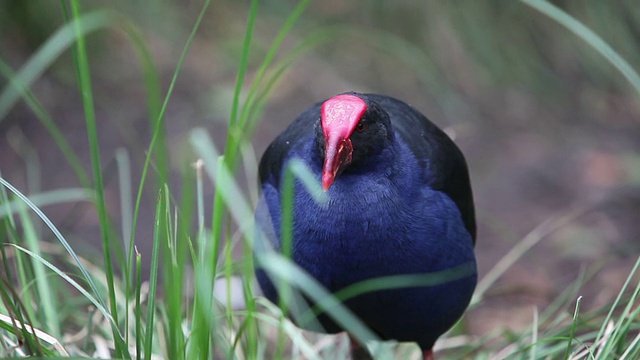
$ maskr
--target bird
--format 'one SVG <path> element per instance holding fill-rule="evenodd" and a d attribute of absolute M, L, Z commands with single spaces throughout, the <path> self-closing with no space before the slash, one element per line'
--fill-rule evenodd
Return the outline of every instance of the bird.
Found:
<path fill-rule="evenodd" d="M 268 146 L 260 160 L 258 171 L 261 193 L 256 207 L 255 221 L 262 234 L 256 237 L 255 254 L 270 251 L 283 252 L 281 221 L 285 171 L 291 161 L 301 161 L 321 186 L 327 201 L 317 202 L 300 180 L 295 181 L 293 187 L 291 241 L 287 253 L 291 260 L 332 294 L 367 280 L 392 276 L 415 276 L 422 278 L 458 269 L 456 275 L 437 283 L 385 289 L 362 293 L 343 301 L 344 305 L 380 339 L 417 343 L 425 360 L 433 359 L 433 344 L 460 319 L 469 304 L 477 282 L 477 268 L 475 254 L 476 230 L 475 211 L 468 167 L 464 155 L 446 133 L 407 103 L 389 96 L 350 91 L 336 95 L 315 104 L 302 113 Z M 279 301 L 278 287 L 265 269 L 257 264 L 255 274 L 264 296 L 275 304 Z M 330 334 L 345 331 L 335 319 L 321 312 L 316 317 L 323 331 Z M 351 353 L 355 359 L 367 351 L 363 345 L 352 338 Z M 318 305 L 303 297 L 310 307 Z"/>

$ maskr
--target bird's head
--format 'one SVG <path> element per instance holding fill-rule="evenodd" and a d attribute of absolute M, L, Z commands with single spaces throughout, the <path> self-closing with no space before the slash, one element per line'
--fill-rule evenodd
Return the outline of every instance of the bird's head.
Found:
<path fill-rule="evenodd" d="M 324 191 L 328 190 L 334 182 L 338 175 L 348 168 L 355 168 L 365 163 L 382 150 L 392 141 L 393 135 L 388 114 L 376 103 L 363 94 L 353 93 L 345 93 L 333 97 L 327 100 L 322 104 L 320 114 L 320 125 L 316 131 L 316 140 L 324 158 L 322 176 L 322 184 Z"/>

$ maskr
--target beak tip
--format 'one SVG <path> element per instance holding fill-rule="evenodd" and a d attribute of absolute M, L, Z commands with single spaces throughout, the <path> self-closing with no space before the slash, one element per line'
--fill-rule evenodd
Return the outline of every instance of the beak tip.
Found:
<path fill-rule="evenodd" d="M 329 174 L 325 173 L 322 177 L 322 187 L 324 192 L 326 193 L 332 185 L 334 178 L 329 172 Z"/>
<path fill-rule="evenodd" d="M 326 193 L 329 189 L 331 187 L 332 183 L 331 181 L 327 181 L 323 180 L 322 183 L 322 187 L 324 192 Z"/>

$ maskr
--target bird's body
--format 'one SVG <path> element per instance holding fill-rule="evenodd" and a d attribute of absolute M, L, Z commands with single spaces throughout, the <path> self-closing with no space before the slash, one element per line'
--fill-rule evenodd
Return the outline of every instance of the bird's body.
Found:
<path fill-rule="evenodd" d="M 458 269 L 458 275 L 428 285 L 382 290 L 361 294 L 345 301 L 345 305 L 383 339 L 416 342 L 428 353 L 436 339 L 456 322 L 467 307 L 476 284 L 475 259 L 474 255 L 475 227 L 473 204 L 466 165 L 461 152 L 445 134 L 418 112 L 403 102 L 381 95 L 348 93 L 313 106 L 292 123 L 268 148 L 260 162 L 260 178 L 263 193 L 256 214 L 256 219 L 273 248 L 281 251 L 281 182 L 286 163 L 293 159 L 300 159 L 322 182 L 329 201 L 318 204 L 300 182 L 295 182 L 291 258 L 332 293 L 364 280 L 397 275 L 431 275 Z M 277 298 L 275 287 L 263 271 L 258 270 L 257 277 L 265 296 L 275 302 Z M 325 314 L 318 317 L 325 331 L 332 333 L 343 330 Z M 337 121 L 351 123 L 346 129 L 342 123 L 335 125 Z"/>

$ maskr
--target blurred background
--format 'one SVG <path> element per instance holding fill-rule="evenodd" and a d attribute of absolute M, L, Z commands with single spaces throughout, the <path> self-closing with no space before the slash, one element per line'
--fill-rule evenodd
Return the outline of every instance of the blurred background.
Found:
<path fill-rule="evenodd" d="M 448 132 L 465 153 L 471 172 L 479 225 L 477 252 L 481 278 L 528 234 L 541 237 L 488 291 L 485 298 L 467 317 L 472 332 L 479 333 L 497 326 L 528 326 L 535 306 L 545 307 L 582 274 L 594 274 L 582 288 L 583 307 L 592 308 L 608 303 L 618 292 L 640 250 L 640 95 L 614 66 L 577 36 L 523 2 L 512 1 L 350 1 L 327 0 L 312 2 L 289 33 L 276 59 L 285 61 L 301 45 L 306 51 L 285 67 L 283 77 L 274 85 L 252 143 L 257 157 L 284 127 L 311 104 L 346 90 L 381 93 L 407 101 Z M 151 137 L 144 71 L 127 31 L 131 28 L 149 48 L 164 97 L 185 43 L 202 7 L 202 1 L 164 1 L 151 5 L 146 2 L 112 1 L 82 2 L 83 12 L 108 11 L 114 17 L 87 37 L 108 206 L 115 219 L 119 219 L 120 188 L 115 163 L 116 153 L 126 151 L 132 159 L 132 184 L 136 190 Z M 172 184 L 180 184 L 182 172 L 195 161 L 186 138 L 189 131 L 198 125 L 207 128 L 220 149 L 224 144 L 250 1 L 215 0 L 206 13 L 181 70 L 166 112 L 167 141 L 170 149 Z M 0 105 L 8 110 L 0 116 L 0 175 L 26 194 L 77 187 L 81 185 L 50 133 L 20 97 L 11 98 L 6 75 L 0 79 Z M 5 0 L 0 3 L 0 59 L 14 74 L 27 67 L 44 44 L 50 43 L 65 21 L 60 3 L 48 0 Z M 90 163 L 84 115 L 70 48 L 64 48 L 36 77 L 30 88 L 89 172 Z M 615 49 L 636 71 L 640 70 L 640 6 L 633 0 L 552 1 L 585 24 Z M 88 202 L 70 202 L 42 207 L 80 254 L 101 260 L 97 213 Z M 268 49 L 297 2 L 279 0 L 260 3 L 248 66 L 247 84 L 254 78 Z M 145 192 L 137 233 L 137 247 L 144 255 L 150 248 L 155 192 Z M 550 232 L 548 228 L 577 212 L 583 214 Z M 244 187 L 255 189 L 255 179 L 238 176 Z M 52 240 L 48 231 L 43 233 L 44 240 Z"/>

